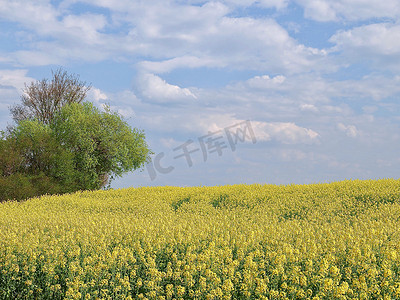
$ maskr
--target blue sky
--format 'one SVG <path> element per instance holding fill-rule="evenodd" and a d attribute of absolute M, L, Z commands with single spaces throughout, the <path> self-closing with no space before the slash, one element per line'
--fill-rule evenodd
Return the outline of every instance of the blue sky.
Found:
<path fill-rule="evenodd" d="M 12 123 L 8 107 L 19 102 L 24 83 L 51 77 L 51 71 L 61 67 L 93 85 L 87 99 L 100 106 L 107 104 L 125 116 L 130 125 L 144 130 L 149 144 L 155 155 L 152 163 L 141 172 L 136 171 L 114 181 L 112 187 L 167 185 L 182 186 L 264 183 L 282 184 L 327 182 L 350 179 L 399 178 L 400 162 L 400 106 L 400 5 L 398 0 L 240 0 L 206 1 L 65 0 L 58 1 L 0 0 L 0 129 Z"/>

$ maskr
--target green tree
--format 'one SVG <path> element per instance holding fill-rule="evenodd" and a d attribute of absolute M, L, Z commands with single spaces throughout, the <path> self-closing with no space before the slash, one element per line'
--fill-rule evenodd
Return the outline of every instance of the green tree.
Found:
<path fill-rule="evenodd" d="M 52 178 L 61 184 L 66 186 L 65 191 L 69 190 L 68 186 L 72 184 L 75 171 L 74 167 L 72 154 L 67 151 L 57 140 L 55 135 L 50 126 L 42 123 L 35 119 L 33 120 L 22 120 L 14 129 L 8 138 L 9 144 L 13 145 L 14 152 L 22 159 L 20 166 L 16 171 L 31 175 L 38 175 L 42 173 Z"/>
<path fill-rule="evenodd" d="M 73 185 L 71 185 L 74 171 L 72 162 L 72 156 L 58 144 L 48 127 L 36 121 L 25 120 L 18 125 L 11 134 L 7 134 L 2 133 L 0 143 L 0 201 L 11 200 L 20 200 L 44 194 L 52 194 L 69 192 L 73 191 Z"/>
<path fill-rule="evenodd" d="M 103 113 L 91 103 L 85 102 L 81 104 L 77 103 L 72 103 L 64 106 L 54 118 L 50 125 L 55 135 L 57 140 L 67 151 L 73 155 L 74 167 L 76 171 L 76 182 L 79 183 L 81 189 L 96 189 L 101 188 L 110 183 L 113 178 L 121 176 L 125 173 L 143 167 L 146 162 L 148 162 L 151 152 L 145 140 L 144 132 L 136 129 L 132 129 L 122 117 L 117 112 L 111 112 L 108 108 Z"/>
<path fill-rule="evenodd" d="M 16 124 L 5 132 L 0 131 L 0 201 L 7 199 L 22 199 L 47 193 L 51 194 L 103 188 L 111 183 L 112 179 L 121 176 L 125 173 L 143 167 L 148 160 L 151 152 L 145 140 L 144 132 L 129 126 L 122 116 L 107 107 L 105 111 L 101 111 L 91 103 L 83 101 L 89 88 L 74 75 L 69 75 L 60 69 L 54 73 L 51 81 L 44 79 L 25 87 L 25 93 L 22 97 L 22 103 L 10 109 Z"/>
<path fill-rule="evenodd" d="M 17 172 L 21 167 L 23 163 L 23 157 L 18 154 L 15 150 L 17 144 L 15 139 L 11 139 L 7 137 L 6 133 L 0 130 L 0 176 L 3 177 L 9 176 Z"/>

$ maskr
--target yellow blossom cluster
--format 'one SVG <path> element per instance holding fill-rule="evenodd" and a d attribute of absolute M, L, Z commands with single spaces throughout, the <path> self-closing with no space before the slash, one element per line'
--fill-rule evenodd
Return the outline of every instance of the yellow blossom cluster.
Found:
<path fill-rule="evenodd" d="M 211 187 L 146 187 L 104 191 L 82 192 L 58 196 L 45 196 L 22 202 L 6 202 L 0 204 L 0 299 L 288 299 L 400 299 L 400 179 L 344 181 L 326 184 L 296 185 L 238 185 Z"/>

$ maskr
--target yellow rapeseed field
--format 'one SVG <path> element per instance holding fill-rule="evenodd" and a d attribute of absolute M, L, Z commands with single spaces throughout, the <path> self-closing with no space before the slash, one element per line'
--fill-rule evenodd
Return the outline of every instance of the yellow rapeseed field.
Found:
<path fill-rule="evenodd" d="M 46 196 L 22 202 L 0 203 L 0 299 L 400 299 L 400 180 L 386 179 L 363 181 L 357 180 L 323 184 L 278 186 L 274 185 L 240 185 L 209 187 L 149 187 L 79 193 L 59 196 Z"/>

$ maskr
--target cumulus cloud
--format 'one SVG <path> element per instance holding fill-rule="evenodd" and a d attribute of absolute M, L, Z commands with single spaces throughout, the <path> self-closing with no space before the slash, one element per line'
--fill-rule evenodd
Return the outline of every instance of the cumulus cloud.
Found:
<path fill-rule="evenodd" d="M 344 19 L 353 21 L 360 20 L 364 20 L 376 18 L 397 18 L 400 14 L 400 8 L 397 0 L 388 0 L 384 1 L 376 0 L 337 0 L 333 1 L 329 0 L 292 0 L 304 8 L 306 17 L 312 19 L 319 21 L 328 21 Z M 149 4 L 142 5 L 138 2 L 126 0 L 63 0 L 65 6 L 78 2 L 88 3 L 93 5 L 105 7 L 114 11 L 123 12 L 128 12 L 132 13 L 141 9 Z M 287 0 L 222 0 L 218 2 L 223 4 L 230 9 L 234 9 L 238 7 L 248 7 L 250 6 L 268 8 L 282 9 L 286 8 L 291 1 Z M 177 7 L 188 5 L 202 6 L 208 2 L 203 0 L 191 0 L 187 1 L 179 0 L 173 2 Z M 172 2 L 167 2 L 160 0 L 158 1 L 152 1 L 152 7 L 169 6 L 173 6 Z"/>
<path fill-rule="evenodd" d="M 400 96 L 400 76 L 396 76 L 390 77 L 391 76 L 373 75 L 367 75 L 362 78 L 357 80 L 352 79 L 350 80 L 335 81 L 330 83 L 332 90 L 331 97 L 341 97 L 353 99 L 363 99 L 361 100 L 371 99 L 375 101 L 381 101 L 385 99 L 396 97 Z"/>
<path fill-rule="evenodd" d="M 98 107 L 102 109 L 106 106 L 109 106 L 111 110 L 117 112 L 125 118 L 130 120 L 136 123 L 132 126 L 140 126 L 142 125 L 136 122 L 136 118 L 146 116 L 147 114 L 151 115 L 151 109 L 155 109 L 152 111 L 157 111 L 152 105 L 146 104 L 141 101 L 135 94 L 132 90 L 124 90 L 117 92 L 106 92 L 96 87 L 92 87 L 89 92 L 87 96 L 88 100 L 94 102 Z"/>
<path fill-rule="evenodd" d="M 309 159 L 311 155 L 303 151 L 296 149 L 280 149 L 276 155 L 283 161 L 290 162 L 304 160 L 308 158 Z"/>
<path fill-rule="evenodd" d="M 14 64 L 28 66 L 37 66 L 53 64 L 64 64 L 72 59 L 82 59 L 86 61 L 94 61 L 104 59 L 110 56 L 110 49 L 117 47 L 115 43 L 111 43 L 111 41 L 117 42 L 119 37 L 113 37 L 102 32 L 107 23 L 105 16 L 91 13 L 76 15 L 71 14 L 69 11 L 65 11 L 45 0 L 35 1 L 25 1 L 18 0 L 14 1 L 0 1 L 0 18 L 13 22 L 17 22 L 21 28 L 18 36 L 19 42 L 24 42 L 22 49 L 14 52 L 10 52 L 7 56 L 7 61 Z"/>
<path fill-rule="evenodd" d="M 139 76 L 138 83 L 139 88 L 141 93 L 144 98 L 156 103 L 167 103 L 171 102 L 192 100 L 197 98 L 195 94 L 192 93 L 190 89 L 186 88 L 182 88 L 176 85 L 173 85 L 168 83 L 160 77 L 153 74 L 143 74 Z"/>
<path fill-rule="evenodd" d="M 397 0 L 388 0 L 384 1 L 376 0 L 337 0 L 333 1 L 329 0 L 294 0 L 300 5 L 304 7 L 304 13 L 305 17 L 318 21 L 331 21 L 348 20 L 352 21 L 365 20 L 377 18 L 398 18 L 400 15 L 400 7 Z"/>
<path fill-rule="evenodd" d="M 349 137 L 355 138 L 356 137 L 360 134 L 359 133 L 356 127 L 357 126 L 351 125 L 346 125 L 342 123 L 338 123 L 337 126 L 338 129 L 343 132 Z"/>
<path fill-rule="evenodd" d="M 218 68 L 268 70 L 276 72 L 284 72 L 295 73 L 304 70 L 327 68 L 317 63 L 326 57 L 326 51 L 304 46 L 289 36 L 288 32 L 274 20 L 269 18 L 258 19 L 247 17 L 236 18 L 227 16 L 228 11 L 222 6 L 208 3 L 201 7 L 192 8 L 195 12 L 194 16 L 183 13 L 176 19 L 176 12 L 167 7 L 167 12 L 146 19 L 135 28 L 135 35 L 142 44 L 148 55 L 157 50 L 158 54 L 164 53 L 165 57 L 156 61 L 148 60 L 142 64 L 146 69 L 156 73 L 169 71 L 177 67 L 187 67 L 192 68 L 202 66 Z M 190 22 L 194 23 L 188 27 L 185 23 Z M 157 48 L 149 46 L 157 44 Z M 220 13 L 210 12 L 215 10 Z M 170 15 L 165 16 L 169 11 Z M 191 53 L 190 57 L 186 53 Z"/>
<path fill-rule="evenodd" d="M 255 5 L 259 7 L 280 9 L 285 8 L 288 4 L 289 0 L 257 0 L 259 1 L 251 0 L 223 0 L 222 2 L 227 4 L 228 5 L 236 7 L 237 6 L 243 6 L 245 7 Z"/>
<path fill-rule="evenodd" d="M 203 112 L 197 113 L 190 113 L 188 112 L 179 116 L 175 115 L 174 119 L 179 118 L 180 128 L 201 135 L 206 134 L 209 132 L 213 133 L 237 126 L 245 128 L 247 126 L 249 127 L 247 132 L 249 135 L 250 129 L 254 134 L 254 138 L 258 141 L 273 141 L 284 144 L 310 144 L 317 143 L 320 135 L 315 131 L 311 129 L 299 126 L 292 122 L 269 122 L 254 120 L 247 120 L 238 118 L 234 113 L 218 113 L 216 112 L 207 114 Z M 166 120 L 159 121 L 166 123 Z M 247 141 L 251 141 L 250 136 Z M 164 118 L 170 118 L 170 114 L 169 116 Z"/>
<path fill-rule="evenodd" d="M 280 75 L 273 77 L 267 75 L 257 76 L 231 86 L 232 89 L 237 92 L 250 91 L 255 95 L 264 95 L 264 98 L 277 99 L 284 99 L 291 102 L 304 111 L 317 111 L 319 107 L 316 103 L 328 105 L 335 104 L 335 99 L 361 100 L 366 101 L 372 100 L 377 101 L 381 101 L 385 99 L 397 97 L 400 95 L 400 76 L 385 76 L 377 74 L 370 75 L 366 75 L 358 79 L 336 80 L 325 78 L 316 74 L 284 76 Z M 257 100 L 257 97 L 252 98 Z"/>
<path fill-rule="evenodd" d="M 26 1 L 20 0 L 12 1 L 0 0 L 0 16 L 1 18 L 15 22 L 19 22 L 21 24 L 25 27 L 44 35 L 48 34 L 58 28 L 57 23 L 57 18 L 59 14 L 55 8 L 46 0 L 30 1 Z"/>
<path fill-rule="evenodd" d="M 261 75 L 263 76 L 256 76 L 248 80 L 247 79 L 247 84 L 252 88 L 264 89 L 269 88 L 275 88 L 279 86 L 285 81 L 286 77 L 281 75 L 278 75 L 272 78 L 270 76 L 266 75 Z"/>
<path fill-rule="evenodd" d="M 306 111 L 317 112 L 319 111 L 317 107 L 315 105 L 311 104 L 301 104 L 300 106 L 300 110 L 302 111 Z"/>
<path fill-rule="evenodd" d="M 16 69 L 12 70 L 8 69 L 0 69 L 0 86 L 6 87 L 10 87 L 14 88 L 19 91 L 23 88 L 24 88 L 25 83 L 29 84 L 31 82 L 36 80 L 32 77 L 28 77 L 27 74 L 28 70 L 24 69 Z"/>
<path fill-rule="evenodd" d="M 342 31 L 334 35 L 329 41 L 336 43 L 338 48 L 343 49 L 347 48 L 364 49 L 364 50 L 368 49 L 377 54 L 388 55 L 399 54 L 400 50 L 400 25 L 389 23 L 378 23 L 357 27 L 346 31 Z"/>
<path fill-rule="evenodd" d="M 400 58 L 400 25 L 391 23 L 379 23 L 375 24 L 365 25 L 348 30 L 338 32 L 330 38 L 330 41 L 336 44 L 334 49 L 339 52 L 341 52 L 344 57 L 347 57 L 347 62 L 370 62 L 374 63 L 374 67 L 389 68 L 396 69 L 400 68 L 400 63 L 398 62 Z"/>
<path fill-rule="evenodd" d="M 0 130 L 6 127 L 7 123 L 11 123 L 11 116 L 9 112 L 9 108 L 13 105 L 19 103 L 21 94 L 25 83 L 29 83 L 35 80 L 27 75 L 27 70 L 23 69 L 12 70 L 6 69 L 2 69 L 0 72 Z"/>
<path fill-rule="evenodd" d="M 91 90 L 89 91 L 91 99 L 92 97 L 94 101 L 97 102 L 103 101 L 108 99 L 108 97 L 104 92 L 97 88 L 91 88 Z"/>
<path fill-rule="evenodd" d="M 304 12 L 305 17 L 308 18 L 313 19 L 317 21 L 333 21 L 337 19 L 336 11 L 334 7 L 333 8 L 334 4 L 335 3 L 323 0 L 300 0 L 297 2 L 303 6 L 305 11 Z"/>
<path fill-rule="evenodd" d="M 225 63 L 216 58 L 202 56 L 202 57 L 183 55 L 185 56 L 177 57 L 160 61 L 143 61 L 138 64 L 138 68 L 144 72 L 161 73 L 165 73 L 181 68 L 192 68 L 209 67 L 213 68 L 224 67 Z"/>
<path fill-rule="evenodd" d="M 24 84 L 35 80 L 27 76 L 27 70 L 12 70 L 4 69 L 0 71 L 0 130 L 6 127 L 7 123 L 11 123 L 11 117 L 9 111 L 9 107 L 19 102 L 22 91 Z"/>
<path fill-rule="evenodd" d="M 34 50 L 20 50 L 13 53 L 10 56 L 16 64 L 20 64 L 26 66 L 45 66 L 53 64 L 62 64 L 66 60 L 60 56 L 60 52 L 56 51 L 56 47 L 54 44 L 51 50 L 47 48 L 46 51 Z"/>
<path fill-rule="evenodd" d="M 294 123 L 286 122 L 275 122 L 271 123 L 265 122 L 259 122 L 254 122 L 255 132 L 256 135 L 259 140 L 266 141 L 275 140 L 282 143 L 287 144 L 292 144 L 303 143 L 308 144 L 313 143 L 318 141 L 319 134 L 311 129 L 305 128 L 299 126 Z"/>
<path fill-rule="evenodd" d="M 288 1 L 277 0 L 249 1 L 244 3 L 232 0 L 224 2 L 205 2 L 200 5 L 192 5 L 186 3 L 159 1 L 150 2 L 114 1 L 66 1 L 57 7 L 46 1 L 40 1 L 36 6 L 29 2 L 22 1 L 4 2 L 0 9 L 0 16 L 11 21 L 19 23 L 26 33 L 34 34 L 33 41 L 26 40 L 27 48 L 10 55 L 17 64 L 30 65 L 63 64 L 71 60 L 98 61 L 109 59 L 130 61 L 133 56 L 140 56 L 144 58 L 137 66 L 143 66 L 142 72 L 159 73 L 166 72 L 181 67 L 192 68 L 201 67 L 266 70 L 293 73 L 309 70 L 327 68 L 326 64 L 319 64 L 326 56 L 325 50 L 305 46 L 293 39 L 284 28 L 271 18 L 231 17 L 232 7 L 253 5 L 267 7 L 284 8 Z M 109 8 L 111 19 L 102 14 L 84 13 L 79 15 L 71 13 L 68 7 L 78 2 Z"/>
<path fill-rule="evenodd" d="M 267 101 L 282 102 L 287 107 L 289 104 L 297 107 L 302 104 L 329 103 L 336 92 L 336 87 L 328 80 L 316 74 L 298 74 L 289 76 L 277 75 L 273 77 L 268 75 L 256 76 L 242 82 L 237 83 L 231 87 L 235 91 L 251 91 L 251 93 L 259 96 L 252 99 L 256 99 L 262 97 L 264 101 L 269 100 Z"/>

